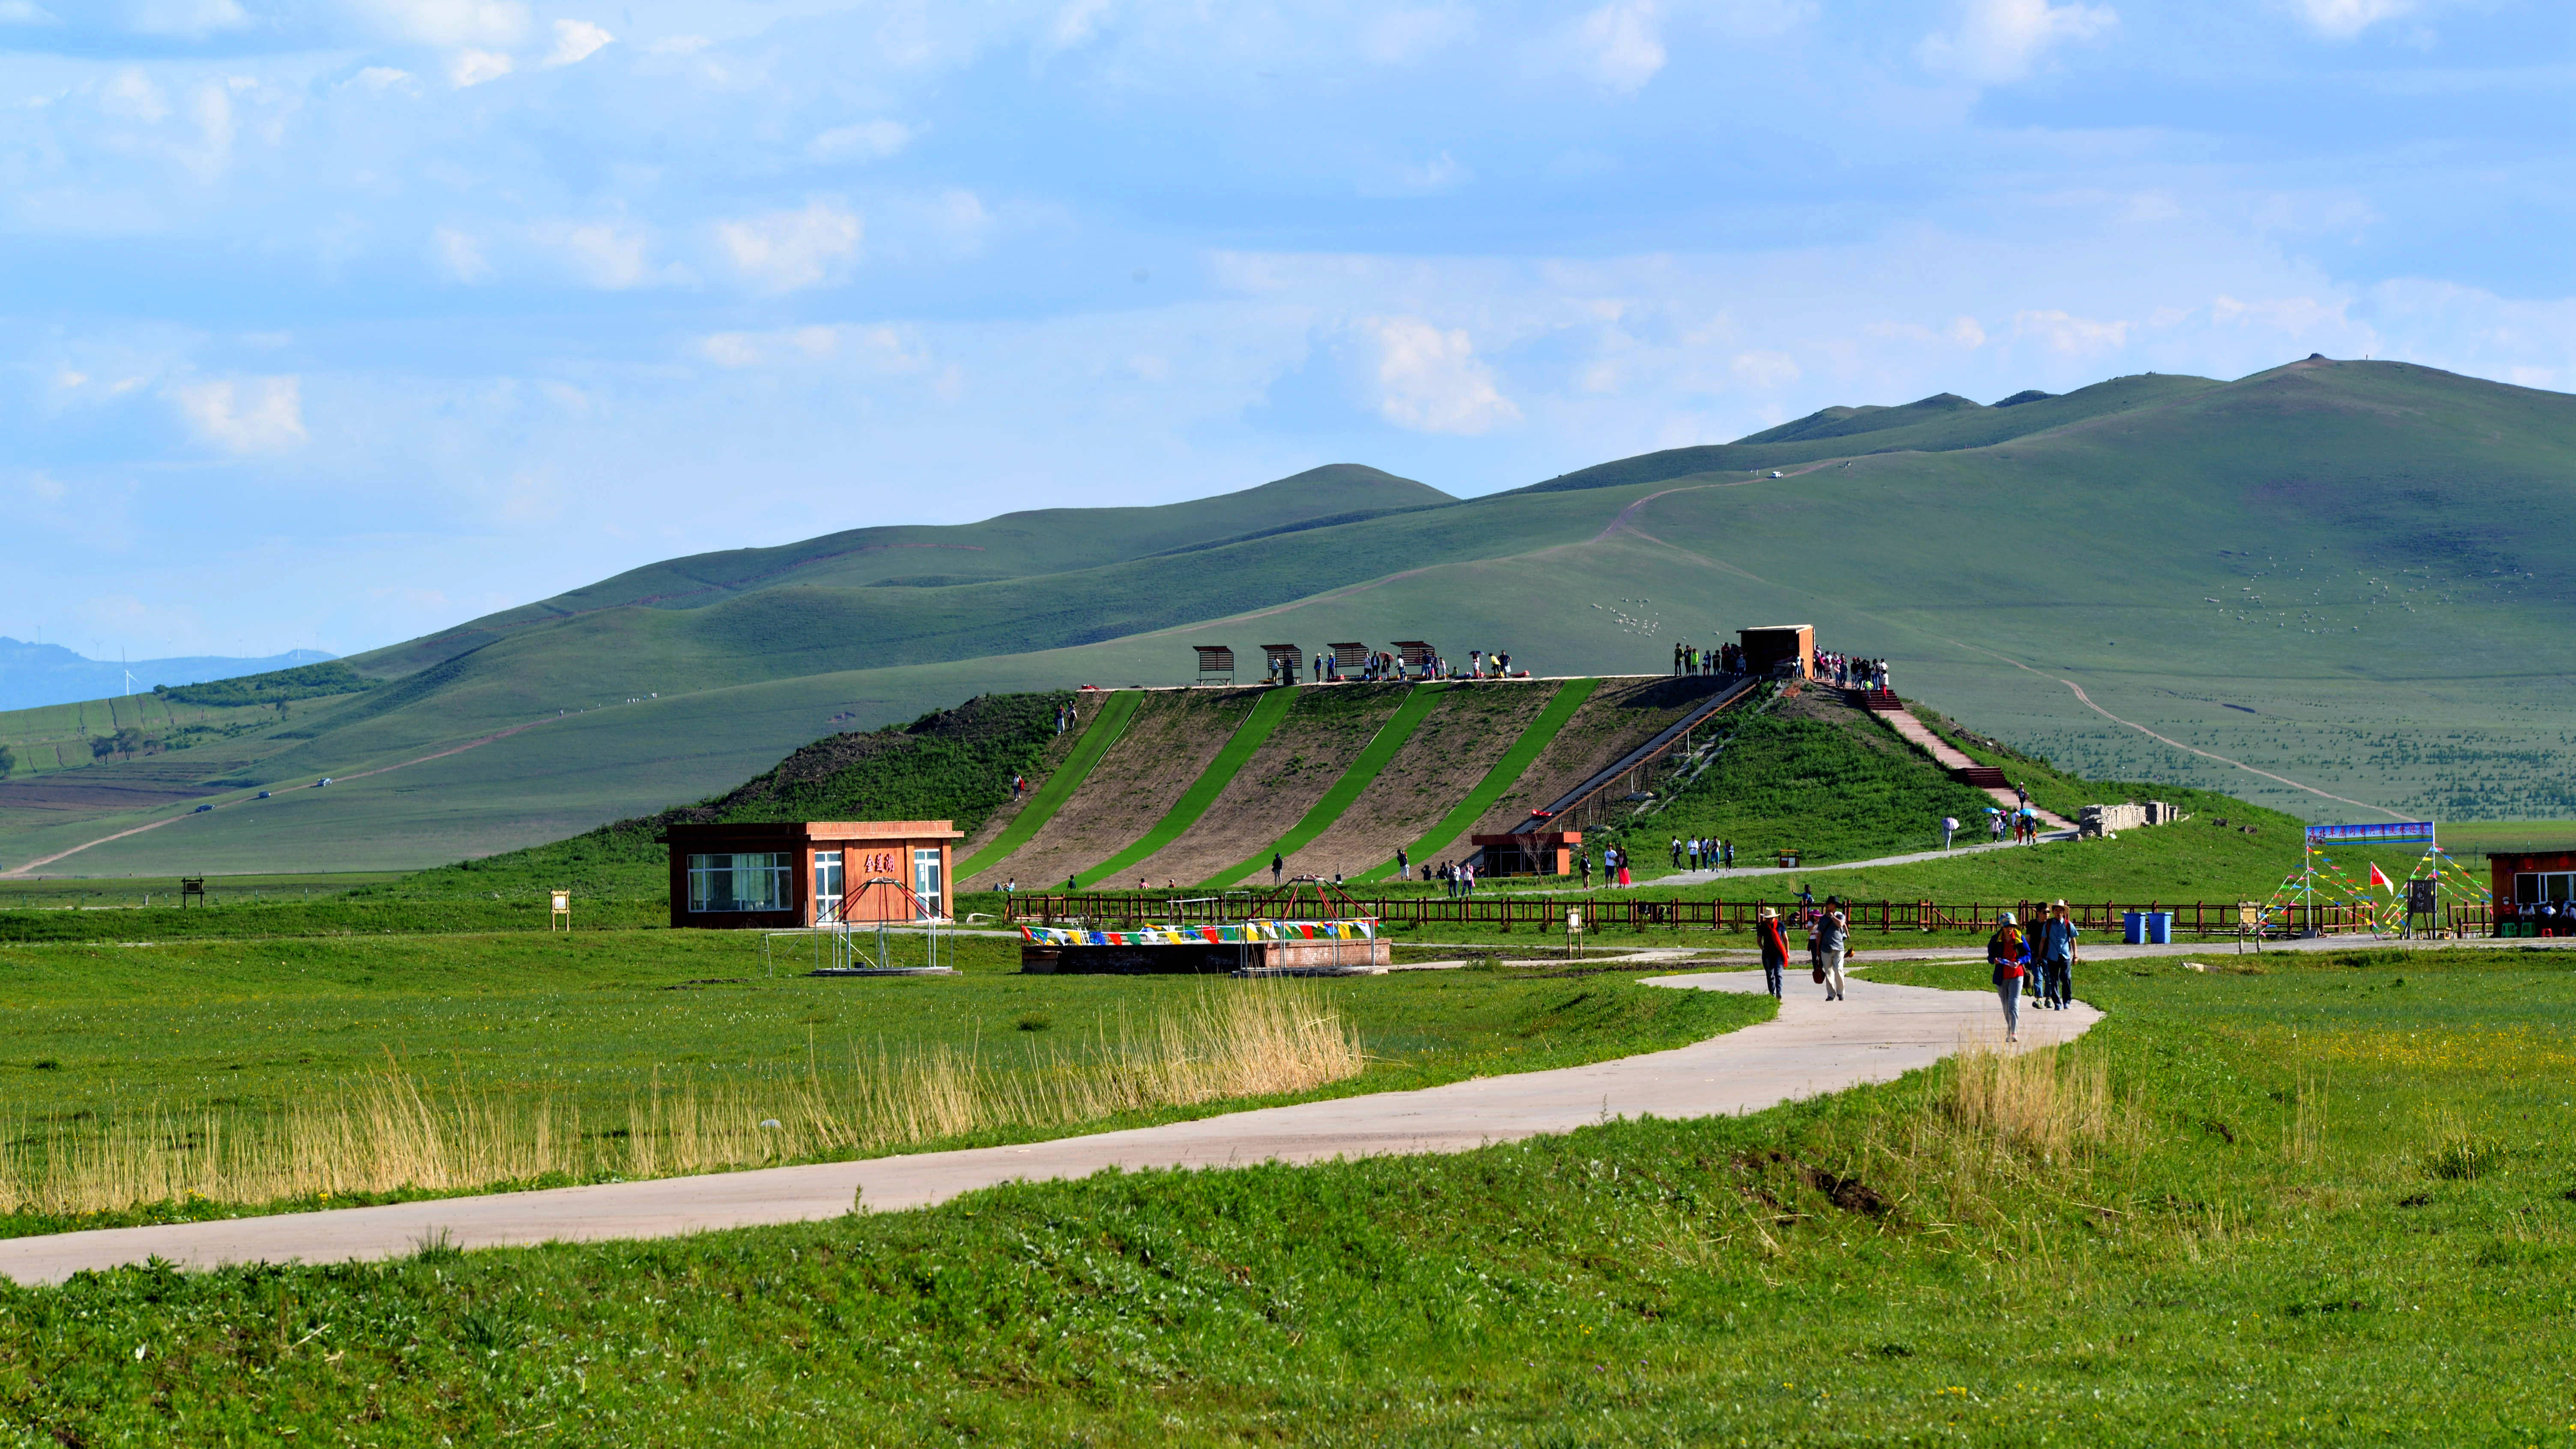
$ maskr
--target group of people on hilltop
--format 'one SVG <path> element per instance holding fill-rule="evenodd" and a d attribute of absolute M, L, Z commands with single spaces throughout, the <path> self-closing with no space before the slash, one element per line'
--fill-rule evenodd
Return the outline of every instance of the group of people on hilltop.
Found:
<path fill-rule="evenodd" d="M 1887 660 L 1856 658 L 1837 652 L 1820 651 L 1815 656 L 1815 667 L 1819 679 L 1836 687 L 1892 691 Z"/>
<path fill-rule="evenodd" d="M 1742 673 L 1743 653 L 1740 645 L 1730 643 L 1708 648 L 1677 642 L 1674 647 L 1673 673 L 1678 676 L 1731 674 Z"/>
<path fill-rule="evenodd" d="M 1375 651 L 1365 655 L 1361 663 L 1346 672 L 1335 654 L 1319 653 L 1313 656 L 1311 679 L 1315 682 L 1398 682 L 1411 680 L 1527 678 L 1526 669 L 1515 673 L 1510 653 L 1471 648 L 1464 666 L 1444 656 L 1430 653 L 1416 665 L 1409 665 L 1401 655 L 1388 651 Z M 1275 685 L 1289 682 L 1284 676 L 1294 671 L 1294 660 L 1271 659 L 1268 682 Z"/>

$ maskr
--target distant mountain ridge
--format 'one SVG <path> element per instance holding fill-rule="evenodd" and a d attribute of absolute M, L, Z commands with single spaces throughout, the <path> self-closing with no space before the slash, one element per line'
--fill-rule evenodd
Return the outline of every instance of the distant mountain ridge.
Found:
<path fill-rule="evenodd" d="M 301 649 L 270 657 L 181 656 L 121 662 L 91 659 L 58 645 L 32 643 L 0 635 L 0 710 L 17 710 L 126 694 L 123 677 L 130 671 L 139 690 L 157 685 L 180 686 L 328 661 L 338 657 L 325 652 Z"/>
<path fill-rule="evenodd" d="M 820 735 L 910 720 L 977 695 L 1195 682 L 1199 645 L 1231 648 L 1237 684 L 1262 678 L 1262 647 L 1428 640 L 1450 659 L 1502 649 L 1539 675 L 1661 674 L 1677 644 L 1713 644 L 1749 622 L 1808 621 L 1823 646 L 1895 661 L 1898 690 L 2099 778 L 2174 779 L 2324 820 L 2576 814 L 2559 723 L 2576 705 L 2576 562 L 2548 544 L 2576 529 L 2576 398 L 2403 364 L 2308 358 L 2231 381 L 2147 373 L 1986 406 L 1948 393 L 1894 407 L 1832 407 L 1730 444 L 1661 450 L 1471 499 L 1351 463 L 1159 509 L 1042 509 L 962 525 L 865 528 L 769 547 L 680 557 L 344 661 L 375 688 L 261 708 L 112 697 L 0 715 L 17 772 L 0 786 L 0 870 L 77 851 L 49 870 L 372 868 L 448 861 L 561 837 L 727 789 Z M 214 808 L 157 828 L 179 800 Z M 331 790 L 256 790 L 330 776 Z"/>

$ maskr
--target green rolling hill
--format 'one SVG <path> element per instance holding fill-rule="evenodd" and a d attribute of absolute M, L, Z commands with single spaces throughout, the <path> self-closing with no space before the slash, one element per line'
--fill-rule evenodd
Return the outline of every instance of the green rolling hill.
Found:
<path fill-rule="evenodd" d="M 958 526 L 865 529 L 778 547 L 678 559 L 346 661 L 374 686 L 276 707 L 101 701 L 0 715 L 17 768 L 0 789 L 0 868 L 90 874 L 411 866 L 512 848 L 722 790 L 820 735 L 905 720 L 984 692 L 1188 682 L 1191 643 L 1321 643 L 1430 638 L 1451 656 L 1500 647 L 1545 676 L 1657 672 L 1678 638 L 1710 643 L 1748 622 L 1812 621 L 1826 645 L 1893 660 L 1898 689 L 2095 776 L 2163 779 L 2233 792 L 2310 818 L 2508 818 L 2576 814 L 2565 767 L 2576 571 L 2560 560 L 2576 500 L 2576 399 L 2399 364 L 2309 360 L 2232 381 L 2145 375 L 1992 408 L 1945 395 L 1900 407 L 1833 409 L 1728 445 L 1656 452 L 1471 500 L 1361 467 L 1337 467 L 1167 509 L 1053 510 Z M 131 752 L 94 753 L 123 727 Z"/>

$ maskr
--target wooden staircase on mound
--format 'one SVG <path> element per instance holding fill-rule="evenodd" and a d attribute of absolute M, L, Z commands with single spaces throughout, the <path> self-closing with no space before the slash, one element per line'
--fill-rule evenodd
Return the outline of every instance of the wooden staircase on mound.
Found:
<path fill-rule="evenodd" d="M 1904 708 L 1902 700 L 1891 691 L 1882 689 L 1861 689 L 1855 688 L 1842 690 L 1845 703 L 1851 708 L 1882 713 L 1891 713 L 1900 711 Z"/>
<path fill-rule="evenodd" d="M 1974 765 L 1954 768 L 1951 772 L 1954 778 L 1966 784 L 1982 789 L 2006 788 L 2009 783 L 2004 771 L 1997 767 Z"/>

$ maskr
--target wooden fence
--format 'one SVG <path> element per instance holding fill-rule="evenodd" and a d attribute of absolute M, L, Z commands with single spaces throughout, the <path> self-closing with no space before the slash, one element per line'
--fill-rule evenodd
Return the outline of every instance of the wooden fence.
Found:
<path fill-rule="evenodd" d="M 1793 922 L 1802 908 L 1795 897 L 1765 902 L 1652 899 L 1620 895 L 1547 897 L 1481 893 L 1468 897 L 1398 896 L 1355 897 L 1338 915 L 1380 920 L 1391 925 L 1476 926 L 1507 933 L 1517 930 L 1562 932 L 1568 909 L 1580 909 L 1585 930 L 1609 928 L 1749 931 L 1765 904 Z M 1210 922 L 1261 913 L 1238 896 L 1220 917 L 1220 903 L 1181 892 L 1116 892 L 1017 894 L 1006 908 L 1006 921 L 1103 927 L 1166 922 Z M 1878 901 L 1845 903 L 1846 915 L 1854 934 L 1936 931 L 1991 932 L 2009 910 L 2026 924 L 2048 909 L 2048 902 L 1943 903 Z M 2119 935 L 2128 911 L 2171 911 L 2175 936 L 2232 937 L 2241 934 L 2239 902 L 2069 902 L 2070 916 L 2087 933 Z M 2262 933 L 2269 937 L 2370 932 L 2374 925 L 2369 913 L 2359 907 L 2320 905 L 2311 910 L 2295 905 L 2271 914 Z"/>

